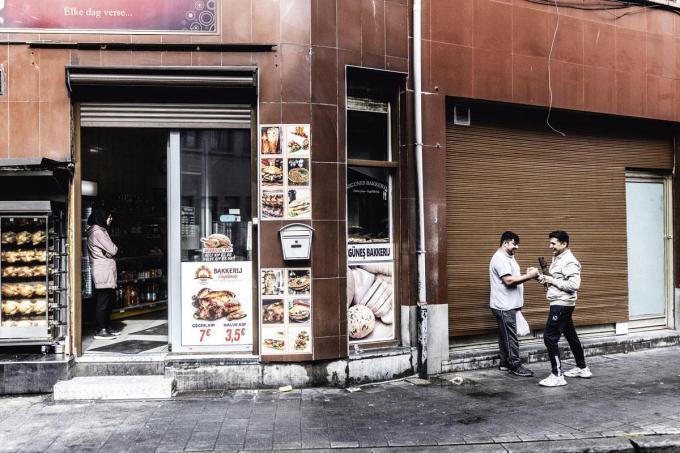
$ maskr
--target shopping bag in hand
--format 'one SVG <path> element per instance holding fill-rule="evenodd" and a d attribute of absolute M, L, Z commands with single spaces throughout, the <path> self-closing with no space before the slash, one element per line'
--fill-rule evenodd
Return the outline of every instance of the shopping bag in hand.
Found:
<path fill-rule="evenodd" d="M 524 317 L 521 311 L 518 310 L 516 313 L 516 317 L 517 333 L 518 336 L 526 336 L 530 334 L 530 328 L 528 323 Z"/>

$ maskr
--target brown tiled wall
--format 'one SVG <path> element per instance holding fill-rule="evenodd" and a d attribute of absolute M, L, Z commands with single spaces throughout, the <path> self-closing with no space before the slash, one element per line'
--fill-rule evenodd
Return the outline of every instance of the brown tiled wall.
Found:
<path fill-rule="evenodd" d="M 594 11 L 560 8 L 558 15 L 554 6 L 540 5 L 523 0 L 425 0 L 425 64 L 429 68 L 424 78 L 426 91 L 453 96 L 544 106 L 549 104 L 548 68 L 550 51 L 556 27 L 557 32 L 550 62 L 554 108 L 558 108 L 668 120 L 680 120 L 680 111 L 675 107 L 679 96 L 680 62 L 676 57 L 680 35 L 680 16 L 668 11 L 635 7 L 622 10 Z"/>
<path fill-rule="evenodd" d="M 36 155 L 65 159 L 70 155 L 70 104 L 64 78 L 65 65 L 258 65 L 260 73 L 260 123 L 312 123 L 313 219 L 311 223 L 315 230 L 312 264 L 313 268 L 315 359 L 343 357 L 347 352 L 346 314 L 345 207 L 344 81 L 345 64 L 403 71 L 408 71 L 407 0 L 222 0 L 221 36 L 132 35 L 10 35 L 13 41 L 42 39 L 79 42 L 175 42 L 270 43 L 278 45 L 275 52 L 247 53 L 32 50 L 25 45 L 0 45 L 0 59 L 8 71 L 9 93 L 0 97 L 0 157 Z M 284 267 L 277 233 L 283 222 L 263 222 L 260 227 L 262 267 Z"/>
<path fill-rule="evenodd" d="M 406 0 L 311 0 L 311 93 L 313 184 L 313 205 L 315 240 L 313 253 L 315 294 L 315 358 L 320 359 L 347 355 L 346 308 L 346 268 L 345 251 L 346 233 L 345 210 L 346 155 L 345 146 L 345 66 L 351 65 L 408 72 L 408 56 L 406 27 L 408 16 Z M 330 322 L 316 322 L 326 316 Z"/>
<path fill-rule="evenodd" d="M 540 106 L 548 106 L 550 97 L 548 82 L 549 55 L 558 17 L 554 6 L 538 5 L 525 0 L 423 0 L 423 32 L 424 148 L 426 216 L 428 283 L 428 302 L 445 303 L 446 297 L 445 162 L 445 100 L 447 96 Z M 555 108 L 675 121 L 680 120 L 680 53 L 680 16 L 663 10 L 637 8 L 603 11 L 586 11 L 563 8 L 559 9 L 559 26 L 550 62 L 551 86 Z"/>

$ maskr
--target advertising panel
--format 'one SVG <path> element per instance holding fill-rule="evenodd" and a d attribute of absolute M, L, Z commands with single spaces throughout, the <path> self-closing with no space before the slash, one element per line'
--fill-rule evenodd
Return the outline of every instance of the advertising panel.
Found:
<path fill-rule="evenodd" d="M 347 313 L 348 331 L 350 342 L 355 343 L 389 341 L 396 338 L 395 317 L 394 249 L 391 238 L 390 213 L 390 176 L 384 169 L 348 167 L 347 188 L 348 229 L 347 236 Z"/>
<path fill-rule="evenodd" d="M 261 269 L 261 316 L 262 332 L 261 349 L 262 355 L 312 354 L 312 344 L 311 337 L 312 333 L 311 316 L 312 312 L 311 281 L 311 268 L 295 269 Z"/>
<path fill-rule="evenodd" d="M 136 32 L 161 33 L 217 34 L 219 0 L 48 0 L 0 0 L 0 28 L 4 31 L 29 31 L 33 30 L 69 33 L 75 31 Z"/>
<path fill-rule="evenodd" d="M 252 293 L 251 285 L 252 279 L 252 262 L 182 262 L 182 346 L 218 346 L 227 351 L 252 351 L 253 333 Z"/>
<path fill-rule="evenodd" d="M 366 342 L 387 341 L 395 338 L 394 322 L 395 318 L 393 268 L 393 262 L 367 264 L 363 263 L 359 264 L 348 263 L 347 283 L 348 281 L 347 298 L 348 313 L 347 317 L 349 337 L 351 342 Z"/>
<path fill-rule="evenodd" d="M 306 124 L 296 124 L 288 125 L 261 125 L 259 146 L 260 156 L 261 217 L 263 220 L 306 219 L 311 219 L 311 199 L 310 126 Z"/>

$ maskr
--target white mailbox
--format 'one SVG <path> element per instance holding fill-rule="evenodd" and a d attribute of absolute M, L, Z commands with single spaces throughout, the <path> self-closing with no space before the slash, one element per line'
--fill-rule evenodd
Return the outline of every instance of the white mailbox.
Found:
<path fill-rule="evenodd" d="M 299 223 L 294 223 L 286 226 L 280 229 L 280 238 L 282 246 L 284 260 L 306 260 L 310 259 L 312 238 L 314 229 L 307 225 Z"/>

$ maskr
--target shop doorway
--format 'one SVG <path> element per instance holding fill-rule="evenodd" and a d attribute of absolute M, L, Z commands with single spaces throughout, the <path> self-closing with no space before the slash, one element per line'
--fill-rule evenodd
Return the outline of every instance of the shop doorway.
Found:
<path fill-rule="evenodd" d="M 249 354 L 253 352 L 255 300 L 253 293 L 255 266 L 252 183 L 251 132 L 250 128 L 204 129 L 83 128 L 81 134 L 83 250 L 82 264 L 83 350 L 86 355 L 151 354 L 188 351 L 219 351 Z M 115 258 L 117 266 L 117 284 L 111 326 L 121 334 L 113 339 L 95 338 L 95 296 L 87 251 L 87 220 L 94 209 L 104 209 L 112 213 L 114 221 L 107 231 L 120 250 Z"/>
<path fill-rule="evenodd" d="M 629 314 L 632 328 L 641 328 L 666 327 L 670 321 L 672 293 L 672 284 L 670 268 L 672 248 L 671 234 L 672 228 L 670 217 L 670 178 L 659 175 L 629 172 L 626 176 L 627 247 L 628 267 L 628 288 Z"/>
<path fill-rule="evenodd" d="M 132 354 L 168 352 L 168 288 L 167 265 L 168 251 L 167 228 L 167 147 L 169 131 L 160 129 L 124 128 L 83 128 L 81 136 L 82 193 L 82 265 L 83 351 L 87 354 Z M 103 209 L 112 213 L 113 221 L 107 231 L 119 250 L 115 258 L 117 269 L 117 283 L 111 316 L 113 329 L 121 332 L 115 339 L 95 339 L 95 297 L 87 251 L 87 221 L 94 209 Z"/>

